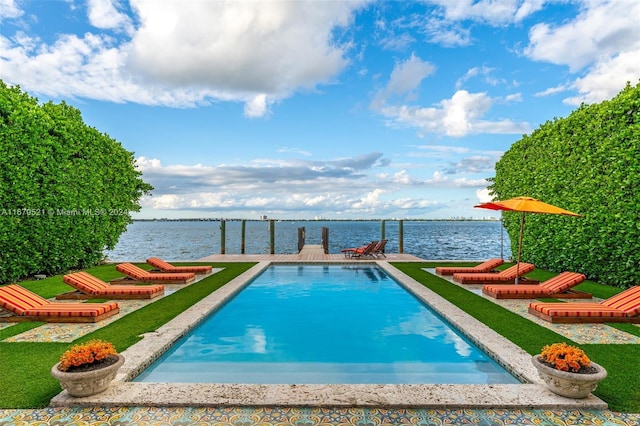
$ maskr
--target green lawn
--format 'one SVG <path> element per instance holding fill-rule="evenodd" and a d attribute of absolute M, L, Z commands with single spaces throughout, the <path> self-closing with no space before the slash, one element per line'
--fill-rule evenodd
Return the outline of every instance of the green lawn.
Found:
<path fill-rule="evenodd" d="M 0 408 L 31 408 L 44 407 L 61 389 L 57 381 L 50 376 L 49 370 L 71 343 L 10 343 L 1 341 L 9 337 L 38 326 L 43 323 L 21 323 L 0 331 L 0 387 Z M 539 352 L 541 347 L 547 344 L 561 341 L 576 344 L 565 338 L 456 285 L 426 272 L 421 269 L 445 264 L 393 262 L 393 265 L 501 334 L 533 355 Z M 74 343 L 95 338 L 110 340 L 120 352 L 139 341 L 142 334 L 156 329 L 232 279 L 250 268 L 255 263 L 212 264 L 225 269 L 215 274 L 152 303 L 78 340 Z M 610 374 L 599 386 L 595 394 L 607 402 L 613 411 L 640 413 L 640 390 L 637 364 L 640 357 L 640 345 L 595 345 L 580 345 L 594 361 L 604 366 Z M 24 281 L 19 284 L 45 297 L 50 297 L 72 289 L 62 282 L 61 275 L 38 281 Z M 592 293 L 596 296 L 606 298 L 620 290 L 588 281 L 576 288 Z M 121 276 L 112 265 L 105 265 L 87 270 L 106 281 Z M 549 272 L 537 270 L 527 276 L 543 281 L 553 275 Z M 640 336 L 640 328 L 629 324 L 619 324 L 615 327 Z"/>
<path fill-rule="evenodd" d="M 636 413 L 640 412 L 640 376 L 638 372 L 638 360 L 640 360 L 640 345 L 628 344 L 592 344 L 580 345 L 550 330 L 509 311 L 482 297 L 447 281 L 422 270 L 421 268 L 433 268 L 441 263 L 394 263 L 393 265 L 488 326 L 532 355 L 539 353 L 543 345 L 565 341 L 570 344 L 580 346 L 590 358 L 607 369 L 608 377 L 600 383 L 594 394 L 607 402 L 611 410 Z M 586 281 L 575 288 L 592 293 L 596 297 L 607 298 L 621 290 L 616 288 L 600 285 L 594 282 Z M 640 327 L 629 324 L 609 324 L 615 327 L 640 337 Z M 543 281 L 554 275 L 546 271 L 536 270 L 526 276 Z"/>
<path fill-rule="evenodd" d="M 0 341 L 0 387 L 0 408 L 33 408 L 47 406 L 51 398 L 61 391 L 59 383 L 50 376 L 49 370 L 58 361 L 60 356 L 72 344 L 66 343 L 10 343 Z M 187 286 L 168 296 L 157 300 L 90 334 L 78 339 L 75 343 L 97 338 L 111 341 L 118 351 L 122 351 L 140 340 L 143 333 L 155 330 L 232 279 L 252 267 L 254 263 L 211 264 L 216 268 L 224 269 L 194 284 Z M 62 282 L 61 275 L 38 281 L 25 281 L 20 284 L 46 298 L 72 289 Z M 104 265 L 87 271 L 104 280 L 109 280 L 122 276 L 113 265 Z M 0 340 L 38 326 L 43 323 L 22 323 L 0 331 Z"/>

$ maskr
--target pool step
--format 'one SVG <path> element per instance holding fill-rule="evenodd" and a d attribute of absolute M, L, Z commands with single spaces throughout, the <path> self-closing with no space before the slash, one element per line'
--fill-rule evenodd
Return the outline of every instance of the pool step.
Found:
<path fill-rule="evenodd" d="M 335 384 L 339 383 L 362 384 L 380 383 L 397 384 L 419 384 L 423 383 L 438 384 L 514 384 L 519 383 L 516 379 L 500 370 L 491 362 L 479 362 L 471 364 L 449 363 L 395 363 L 391 364 L 333 363 L 210 363 L 177 364 L 166 362 L 161 366 L 139 376 L 135 381 L 165 383 L 177 382 L 190 383 L 251 383 L 274 384 Z"/>

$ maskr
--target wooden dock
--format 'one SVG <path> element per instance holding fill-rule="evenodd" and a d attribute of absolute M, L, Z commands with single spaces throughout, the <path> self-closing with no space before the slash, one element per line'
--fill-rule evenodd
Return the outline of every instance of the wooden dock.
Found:
<path fill-rule="evenodd" d="M 426 260 L 408 254 L 390 253 L 386 253 L 386 257 L 382 256 L 376 257 L 354 258 L 345 257 L 342 253 L 329 254 L 325 254 L 321 245 L 305 245 L 299 253 L 295 254 L 215 254 L 199 259 L 198 262 L 249 262 L 262 261 L 285 262 L 328 262 L 332 263 L 341 262 L 369 262 L 378 260 L 385 261 L 414 261 L 418 262 Z"/>

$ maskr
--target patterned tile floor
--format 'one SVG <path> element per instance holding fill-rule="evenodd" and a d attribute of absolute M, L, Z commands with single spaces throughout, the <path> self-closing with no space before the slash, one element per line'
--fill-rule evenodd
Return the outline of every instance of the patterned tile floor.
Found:
<path fill-rule="evenodd" d="M 333 425 L 357 426 L 408 425 L 536 425 L 599 425 L 640 426 L 640 414 L 620 413 L 609 411 L 577 410 L 573 411 L 533 409 L 529 410 L 469 409 L 452 410 L 430 409 L 336 408 L 233 407 L 204 408 L 188 407 L 124 407 L 58 408 L 49 407 L 41 409 L 0 409 L 0 425 L 214 425 L 247 426 L 255 425 L 270 426 L 310 426 Z M 508 309 L 527 317 L 579 343 L 620 343 L 639 344 L 640 339 L 605 325 L 555 325 L 546 323 L 531 316 L 526 311 L 526 304 L 521 301 L 496 301 Z M 94 330 L 96 324 L 66 324 L 73 326 L 63 328 L 52 325 L 45 325 L 10 338 L 4 341 L 50 341 L 69 342 Z M 122 301 L 121 306 L 123 314 L 139 308 L 149 302 L 133 301 Z M 477 293 L 477 288 L 468 288 Z M 5 323 L 0 328 L 11 326 Z"/>
<path fill-rule="evenodd" d="M 235 407 L 201 408 L 182 407 L 176 408 L 146 407 L 94 408 L 47 408 L 39 410 L 0 410 L 0 425 L 181 425 L 276 426 L 309 426 L 334 425 L 357 426 L 408 425 L 434 426 L 439 425 L 555 425 L 618 425 L 635 426 L 640 425 L 640 415 L 599 411 L 511 410 L 462 410 L 355 408 L 319 408 Z"/>

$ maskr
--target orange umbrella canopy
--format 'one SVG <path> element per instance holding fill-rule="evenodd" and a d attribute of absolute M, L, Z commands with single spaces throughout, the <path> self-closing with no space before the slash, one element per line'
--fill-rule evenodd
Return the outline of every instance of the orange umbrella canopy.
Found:
<path fill-rule="evenodd" d="M 520 212 L 530 213 L 557 214 L 573 216 L 581 216 L 581 215 L 555 206 L 530 197 L 516 197 L 514 198 L 502 201 L 496 201 L 484 203 L 476 206 L 478 208 L 485 208 L 495 210 L 513 211 Z"/>
<path fill-rule="evenodd" d="M 477 208 L 483 208 L 495 210 L 522 212 L 517 261 L 516 265 L 519 266 L 521 256 L 523 232 L 524 232 L 525 214 L 530 213 L 555 214 L 573 216 L 581 216 L 581 215 L 555 206 L 530 197 L 521 196 L 502 201 L 493 201 L 473 206 Z M 518 271 L 515 282 L 518 283 Z"/>

